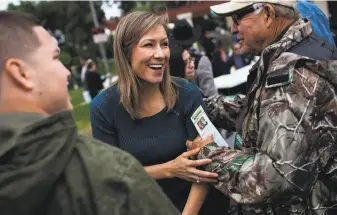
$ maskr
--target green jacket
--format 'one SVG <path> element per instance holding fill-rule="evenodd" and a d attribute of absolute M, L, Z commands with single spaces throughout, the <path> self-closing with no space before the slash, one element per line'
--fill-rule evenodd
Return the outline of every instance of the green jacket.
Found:
<path fill-rule="evenodd" d="M 141 215 L 175 215 L 179 213 L 152 178 L 147 174 L 142 166 L 130 155 L 118 149 L 89 138 L 79 136 L 71 112 L 66 111 L 50 116 L 46 116 L 30 113 L 16 113 L 0 115 L 0 210 L 3 215 L 36 215 L 41 214 L 54 215 L 62 215 L 66 214 L 73 215 L 126 215 L 130 214 Z"/>

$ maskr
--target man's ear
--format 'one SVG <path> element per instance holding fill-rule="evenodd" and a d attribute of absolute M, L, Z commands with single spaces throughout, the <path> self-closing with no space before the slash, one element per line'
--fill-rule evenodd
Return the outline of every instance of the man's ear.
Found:
<path fill-rule="evenodd" d="M 7 60 L 5 64 L 4 71 L 11 81 L 26 90 L 32 90 L 34 86 L 34 85 L 30 76 L 28 72 L 27 71 L 27 67 L 23 61 L 13 58 L 11 58 Z"/>
<path fill-rule="evenodd" d="M 273 7 L 269 4 L 265 4 L 264 6 L 263 13 L 263 18 L 266 28 L 270 28 L 276 21 L 276 13 Z"/>

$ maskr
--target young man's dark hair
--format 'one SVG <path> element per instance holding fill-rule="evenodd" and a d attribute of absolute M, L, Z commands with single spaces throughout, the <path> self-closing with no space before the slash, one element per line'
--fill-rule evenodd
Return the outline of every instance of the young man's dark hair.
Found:
<path fill-rule="evenodd" d="M 0 39 L 0 71 L 3 69 L 5 61 L 9 58 L 13 57 L 18 58 L 25 58 L 29 53 L 35 49 L 39 43 L 39 41 L 36 35 L 33 31 L 33 26 L 40 26 L 38 19 L 32 15 L 27 13 L 22 12 L 6 11 L 0 11 L 0 30 L 1 34 Z"/>

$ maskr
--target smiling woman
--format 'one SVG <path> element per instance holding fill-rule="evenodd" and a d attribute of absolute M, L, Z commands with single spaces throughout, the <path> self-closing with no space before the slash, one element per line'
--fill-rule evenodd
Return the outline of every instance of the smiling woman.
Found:
<path fill-rule="evenodd" d="M 155 84 L 159 84 L 163 79 L 164 72 L 167 68 L 170 54 L 168 46 L 168 39 L 164 27 L 160 25 L 157 25 L 150 30 L 142 37 L 138 43 L 133 49 L 133 53 L 131 59 L 131 65 L 133 70 L 136 74 L 138 78 L 149 83 Z"/>
<path fill-rule="evenodd" d="M 95 97 L 91 104 L 90 113 L 93 137 L 129 152 L 141 162 L 147 172 L 156 180 L 166 194 L 180 211 L 183 211 L 193 182 L 215 182 L 216 174 L 198 170 L 196 167 L 203 165 L 212 161 L 207 159 L 198 161 L 188 160 L 190 156 L 198 154 L 198 150 L 186 152 L 186 140 L 194 140 L 198 134 L 190 118 L 196 109 L 200 106 L 204 106 L 201 94 L 195 85 L 184 80 L 176 78 L 172 79 L 169 72 L 169 65 L 170 51 L 168 47 L 168 41 L 166 27 L 168 20 L 166 15 L 160 16 L 145 12 L 133 12 L 122 18 L 117 26 L 114 44 L 114 53 L 117 73 L 119 78 L 117 83 Z"/>
<path fill-rule="evenodd" d="M 173 108 L 176 100 L 176 91 L 170 77 L 169 72 L 164 72 L 168 67 L 169 52 L 167 39 L 167 35 L 165 27 L 168 22 L 168 16 L 157 16 L 151 13 L 135 12 L 130 14 L 120 21 L 117 27 L 116 31 L 114 47 L 114 56 L 116 56 L 116 69 L 119 77 L 118 86 L 121 98 L 121 102 L 126 109 L 133 118 L 139 117 L 141 109 L 139 102 L 139 94 L 141 89 L 140 85 L 147 85 L 147 83 L 153 83 L 158 84 L 160 91 L 165 95 L 163 98 L 169 111 Z M 158 64 L 162 65 L 161 71 L 151 69 L 148 65 Z"/>

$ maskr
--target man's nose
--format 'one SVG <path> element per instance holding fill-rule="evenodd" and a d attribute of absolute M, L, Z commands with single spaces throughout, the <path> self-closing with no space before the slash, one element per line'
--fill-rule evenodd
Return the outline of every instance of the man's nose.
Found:
<path fill-rule="evenodd" d="M 233 34 L 237 34 L 238 32 L 238 26 L 233 22 L 232 26 L 231 27 L 231 33 Z"/>
<path fill-rule="evenodd" d="M 67 71 L 67 77 L 69 80 L 72 74 L 68 69 Z"/>

